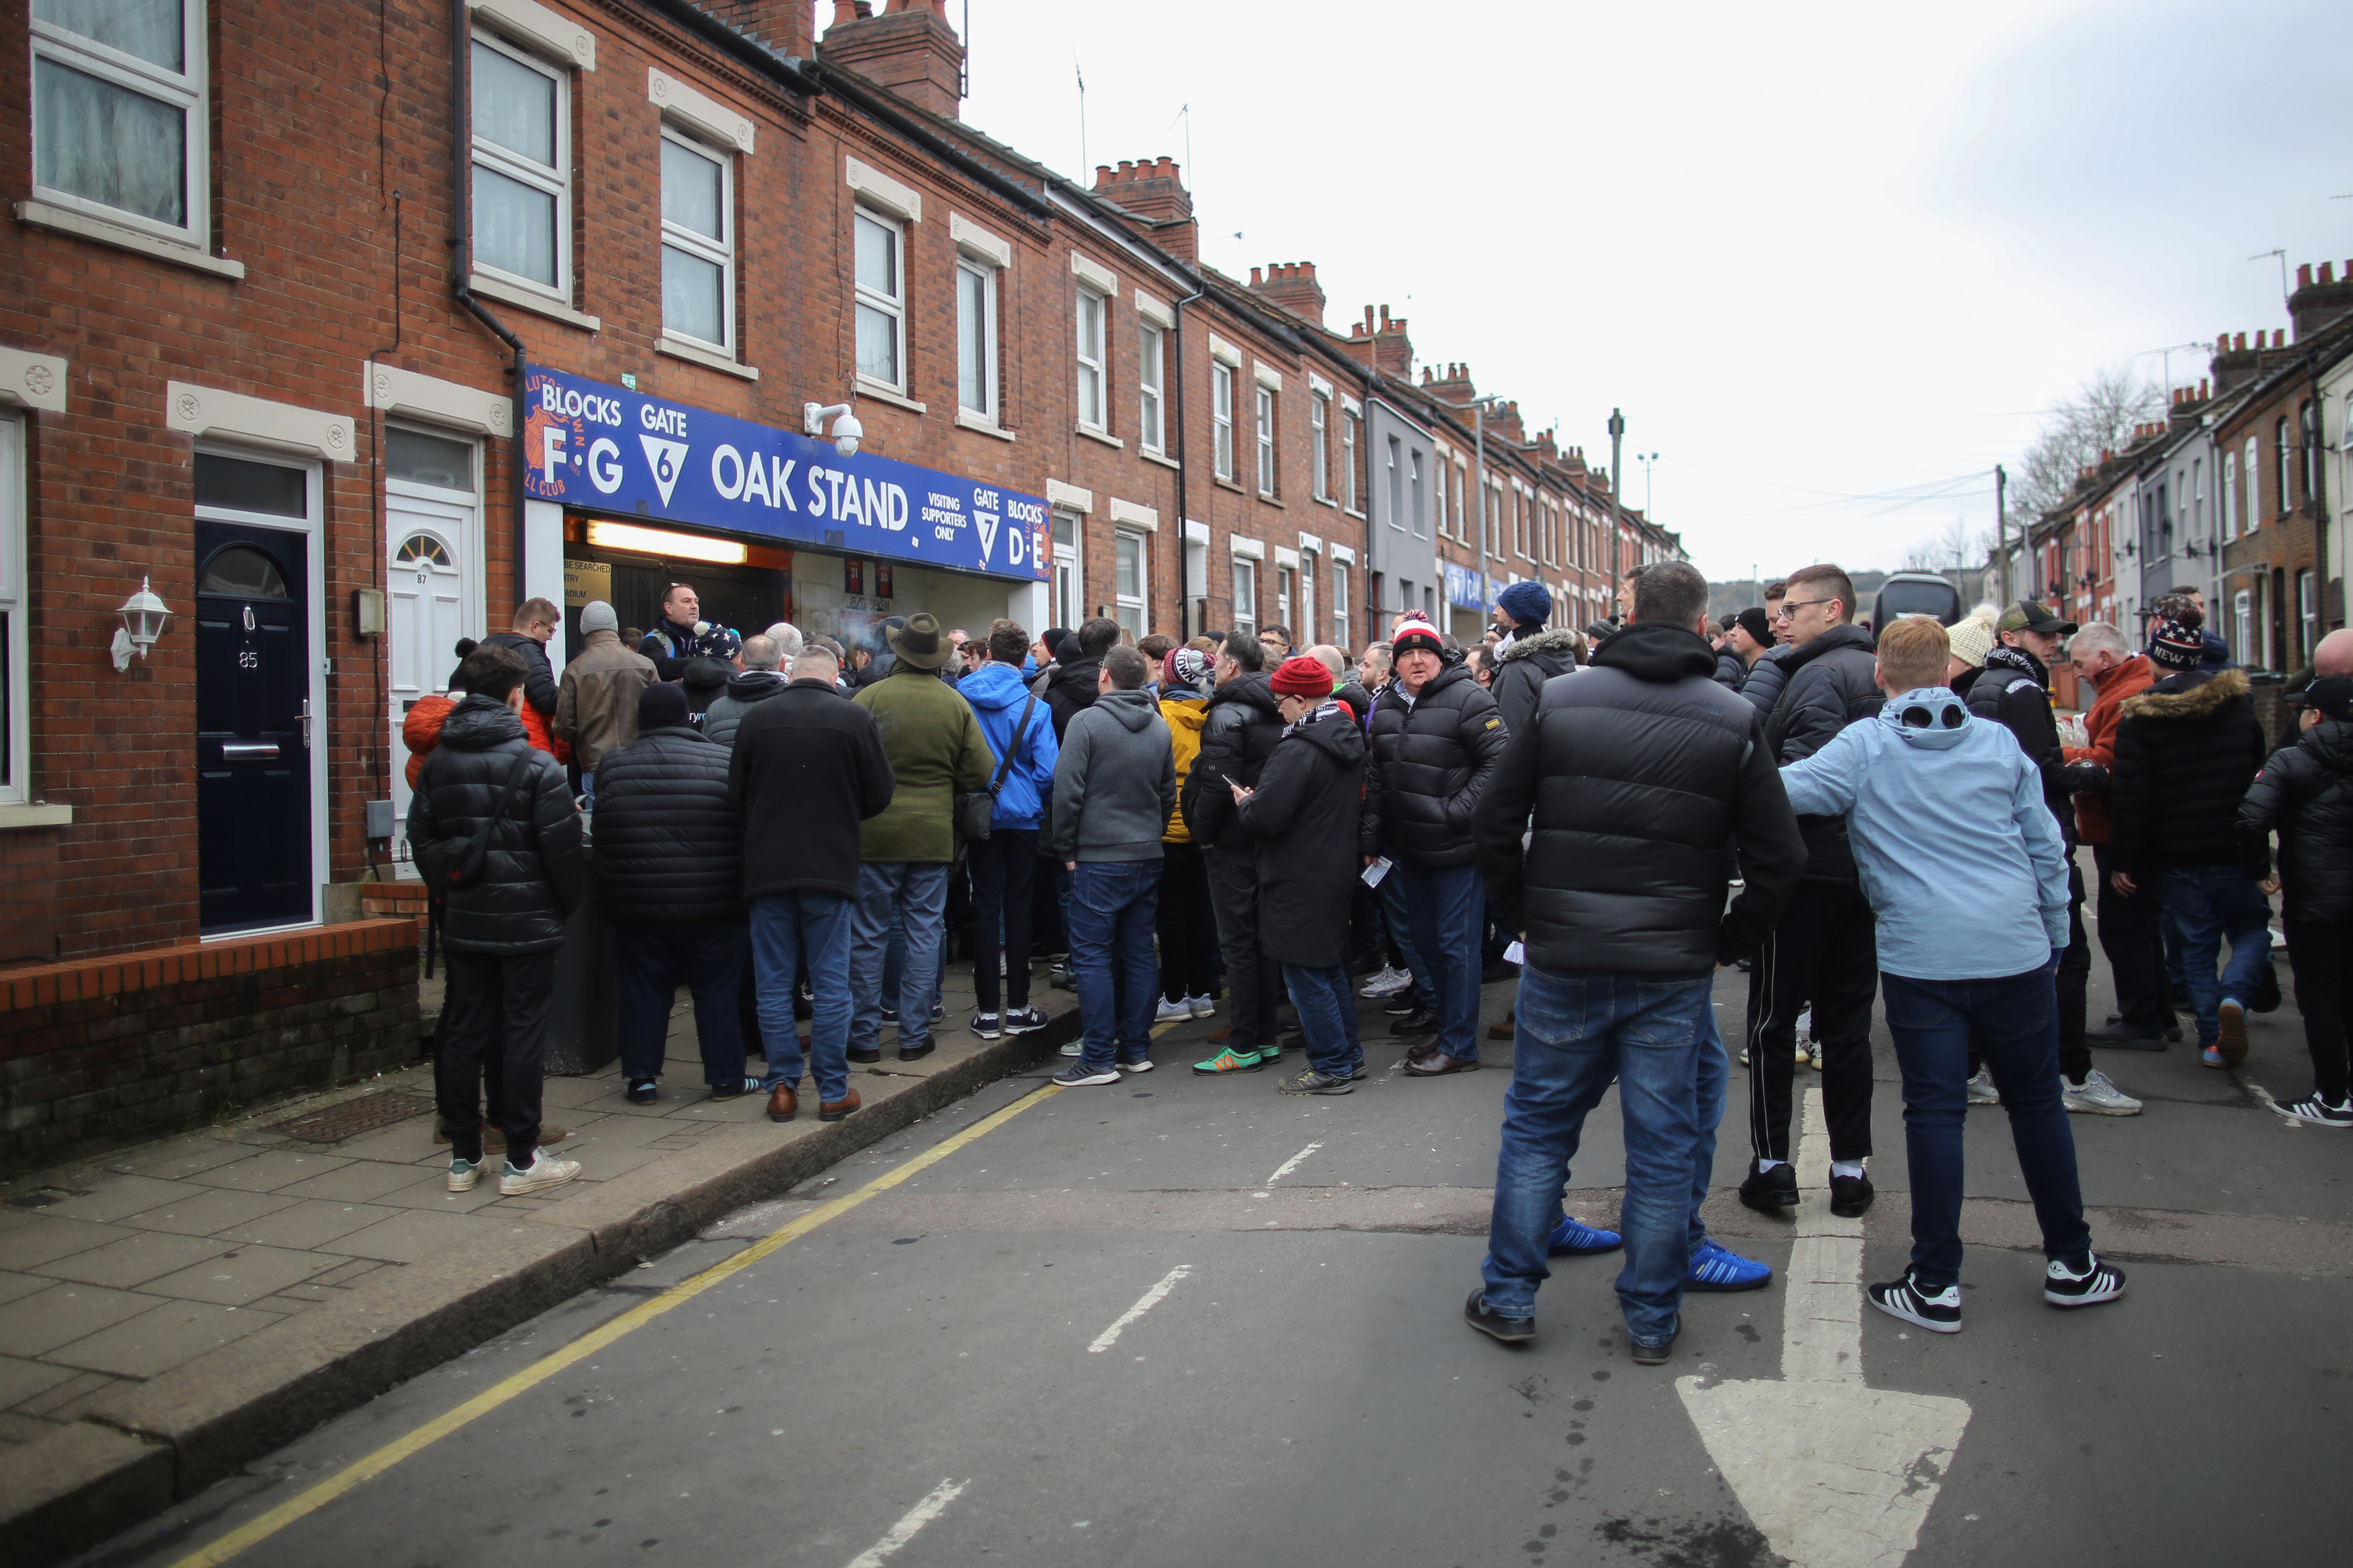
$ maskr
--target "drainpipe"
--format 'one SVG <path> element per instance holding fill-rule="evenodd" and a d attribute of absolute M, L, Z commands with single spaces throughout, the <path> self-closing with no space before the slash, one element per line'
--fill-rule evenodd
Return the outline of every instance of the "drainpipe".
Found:
<path fill-rule="evenodd" d="M 525 527 L 527 393 L 525 384 L 526 348 L 520 337 L 493 315 L 470 291 L 471 226 L 470 181 L 470 26 L 468 0 L 451 0 L 452 25 L 451 150 L 451 290 L 454 299 L 511 350 L 513 356 L 511 426 L 515 570 L 519 577 Z"/>
<path fill-rule="evenodd" d="M 1185 306 L 1199 300 L 1208 290 L 1204 281 L 1192 293 L 1173 304 L 1173 414 L 1176 425 L 1176 498 L 1181 642 L 1188 642 L 1197 633 L 1191 623 L 1193 598 L 1190 590 L 1189 549 L 1189 520 L 1187 513 L 1188 445 L 1185 394 L 1187 362 L 1184 348 Z M 1169 366 L 1164 363 L 1164 377 L 1169 377 Z"/>

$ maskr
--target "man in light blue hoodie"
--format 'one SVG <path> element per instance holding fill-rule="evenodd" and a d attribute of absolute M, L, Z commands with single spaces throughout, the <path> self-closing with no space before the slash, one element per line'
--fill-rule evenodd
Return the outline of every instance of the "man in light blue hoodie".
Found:
<path fill-rule="evenodd" d="M 1029 642 L 1027 631 L 1013 621 L 998 620 L 987 637 L 980 661 L 962 678 L 956 689 L 972 707 L 991 752 L 1000 760 L 990 784 L 996 795 L 989 837 L 965 846 L 973 894 L 973 949 L 977 1005 L 970 1027 L 983 1039 L 1035 1032 L 1048 1022 L 1043 1013 L 1028 1003 L 1033 884 L 1045 805 L 1050 798 L 1060 750 L 1047 705 L 1031 692 L 1023 678 Z M 1000 931 L 1005 971 L 1000 994 L 998 963 Z"/>
<path fill-rule="evenodd" d="M 2051 977 L 2070 937 L 2065 852 L 2035 768 L 2005 728 L 1973 718 L 1964 700 L 1942 684 L 1950 646 L 1945 628 L 1929 616 L 1905 616 L 1881 633 L 1876 655 L 1879 683 L 1892 696 L 1874 722 L 1852 723 L 1813 756 L 1781 770 L 1792 808 L 1800 815 L 1845 815 L 1862 889 L 1875 916 L 1883 1005 L 1903 1076 L 1915 1247 L 1905 1276 L 1867 1292 L 1878 1309 L 1934 1332 L 1958 1332 L 1962 1147 L 1970 1043 L 1974 1037 L 1997 1084 L 2046 1247 L 2045 1301 L 2061 1308 L 2111 1301 L 2123 1292 L 2124 1275 L 2092 1254 L 2070 1128 L 2059 1090 L 2057 994 Z"/>

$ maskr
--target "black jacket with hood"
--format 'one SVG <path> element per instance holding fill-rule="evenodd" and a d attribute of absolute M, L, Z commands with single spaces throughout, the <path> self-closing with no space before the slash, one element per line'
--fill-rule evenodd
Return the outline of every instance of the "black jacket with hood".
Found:
<path fill-rule="evenodd" d="M 1748 667 L 1737 653 L 1727 646 L 1715 652 L 1715 666 L 1713 677 L 1718 683 L 1736 692 L 1741 689 L 1748 672 Z"/>
<path fill-rule="evenodd" d="M 1875 717 L 1886 700 L 1877 683 L 1873 637 L 1870 632 L 1850 623 L 1832 627 L 1803 645 L 1794 647 L 1777 662 L 1783 684 L 1765 722 L 1764 733 L 1776 764 L 1785 765 L 1813 755 L 1850 722 Z M 1858 877 L 1844 817 L 1810 816 L 1799 818 L 1808 849 L 1804 879 L 1857 884 Z M 1765 668 L 1762 658 L 1750 676 Z"/>
<path fill-rule="evenodd" d="M 1054 666 L 1044 674 L 1042 700 L 1049 707 L 1058 742 L 1066 736 L 1071 717 L 1094 703 L 1099 694 L 1099 673 L 1103 659 L 1102 654 L 1063 659 L 1058 655 Z M 1074 650 L 1077 645 L 1075 632 L 1065 640 L 1065 647 Z"/>
<path fill-rule="evenodd" d="M 702 719 L 702 732 L 723 745 L 732 745 L 743 720 L 754 705 L 781 692 L 789 681 L 782 671 L 753 668 L 731 675 L 723 695 L 712 703 Z"/>
<path fill-rule="evenodd" d="M 2211 674 L 2201 669 L 2172 674 L 2124 702 L 2116 735 L 2110 798 L 2112 869 L 2139 878 L 2166 868 L 2236 867 L 2242 862 L 2237 822 L 2240 806 L 2266 755 L 2266 743 L 2252 705 L 2248 678 L 2238 668 Z"/>
<path fill-rule="evenodd" d="M 524 691 L 526 701 L 542 715 L 553 719 L 559 699 L 558 684 L 543 644 L 522 632 L 507 631 L 491 635 L 483 639 L 483 645 L 505 647 L 522 656 L 526 667 Z"/>
<path fill-rule="evenodd" d="M 2237 820 L 2247 874 L 2259 879 L 2270 873 L 2269 837 L 2275 828 L 2280 839 L 2279 867 L 2286 912 L 2292 920 L 2353 927 L 2353 722 L 2326 720 L 2303 734 L 2295 744 L 2273 752 L 2239 806 Z"/>
<path fill-rule="evenodd" d="M 495 813 L 481 875 L 473 884 L 448 891 L 443 941 L 454 952 L 504 957 L 548 952 L 561 945 L 565 922 L 581 900 L 586 878 L 581 823 L 561 765 L 531 747 L 521 719 L 501 700 L 469 694 L 449 712 L 420 773 L 408 818 L 408 838 L 421 868 L 448 865 Z M 507 797 L 517 755 L 532 759 L 513 800 Z"/>
<path fill-rule="evenodd" d="M 1360 875 L 1359 819 L 1366 770 L 1366 743 L 1349 710 L 1341 705 L 1337 710 L 1306 720 L 1282 732 L 1264 766 L 1256 792 L 1240 805 L 1239 815 L 1258 841 L 1256 862 L 1261 939 L 1268 952 L 1282 963 L 1314 968 L 1335 968 L 1345 962 L 1354 897 Z"/>
<path fill-rule="evenodd" d="M 2012 733 L 2025 755 L 2037 765 L 2046 801 L 2060 826 L 2064 844 L 2077 844 L 2072 791 L 2066 784 L 2064 758 L 2050 696 L 2048 668 L 2027 650 L 2000 646 L 1989 651 L 1987 663 L 1976 673 L 1965 698 L 1973 715 L 2001 724 Z"/>
<path fill-rule="evenodd" d="M 1563 628 L 1523 634 L 1499 645 L 1494 651 L 1495 669 L 1489 689 L 1508 731 L 1523 728 L 1535 712 L 1538 696 L 1546 681 L 1577 668 L 1577 649 L 1583 642 L 1583 635 Z"/>
<path fill-rule="evenodd" d="M 1635 622 L 1603 642 L 1584 675 L 1548 684 L 1530 724 L 1514 734 L 1475 813 L 1479 862 L 1497 921 L 1525 935 L 1529 962 L 1543 969 L 1698 978 L 1756 950 L 1787 903 L 1807 858 L 1798 823 L 1753 710 L 1713 679 L 1714 654 L 1695 633 L 1662 622 Z M 1736 844 L 1745 887 L 1726 908 Z"/>
<path fill-rule="evenodd" d="M 1373 758 L 1372 782 L 1366 792 L 1367 838 L 1380 846 L 1378 852 L 1419 868 L 1437 868 L 1473 865 L 1479 858 L 1472 829 L 1472 816 L 1510 735 L 1493 699 L 1464 663 L 1443 668 L 1409 703 L 1400 685 L 1393 685 L 1376 708 L 1369 734 Z"/>
<path fill-rule="evenodd" d="M 1254 843 L 1250 830 L 1237 814 L 1229 785 L 1235 783 L 1253 789 L 1284 728 L 1279 705 L 1265 672 L 1244 673 L 1215 689 L 1208 700 L 1208 714 L 1201 730 L 1199 752 L 1185 781 L 1181 808 L 1194 842 L 1206 848 L 1247 849 Z"/>
<path fill-rule="evenodd" d="M 690 725 L 643 730 L 629 745 L 607 754 L 597 773 L 594 870 L 601 913 L 612 924 L 677 926 L 739 921 L 744 919 L 744 821 L 730 787 L 731 749 Z"/>
<path fill-rule="evenodd" d="M 860 823 L 889 808 L 897 782 L 873 715 L 822 680 L 796 680 L 744 715 L 730 754 L 730 794 L 744 820 L 743 892 L 746 899 L 802 891 L 853 900 L 859 895 L 861 858 Z"/>

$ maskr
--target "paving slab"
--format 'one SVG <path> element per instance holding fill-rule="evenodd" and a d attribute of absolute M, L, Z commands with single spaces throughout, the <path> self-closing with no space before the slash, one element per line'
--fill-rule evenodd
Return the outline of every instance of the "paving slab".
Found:
<path fill-rule="evenodd" d="M 157 1298 L 95 1286 L 60 1283 L 0 1308 L 0 1354 L 34 1357 L 126 1320 L 161 1303 Z"/>
<path fill-rule="evenodd" d="M 217 1165 L 186 1178 L 195 1184 L 251 1192 L 270 1192 L 311 1177 L 326 1174 L 351 1163 L 349 1160 L 311 1152 L 301 1152 L 282 1149 L 256 1151 L 242 1159 Z"/>
<path fill-rule="evenodd" d="M 171 1300 L 100 1331 L 50 1351 L 50 1358 L 67 1365 L 132 1378 L 151 1378 L 279 1321 L 280 1314 L 202 1302 Z"/>
<path fill-rule="evenodd" d="M 121 1216 L 121 1224 L 142 1229 L 202 1237 L 248 1222 L 290 1205 L 298 1200 L 269 1194 L 247 1193 L 223 1189 L 195 1189 L 197 1195 L 175 1198 L 164 1205 Z"/>
<path fill-rule="evenodd" d="M 412 1161 L 393 1162 L 371 1160 L 354 1160 L 332 1172 L 301 1180 L 278 1189 L 278 1196 L 361 1204 L 373 1202 L 384 1194 L 413 1184 L 417 1178 L 417 1164 Z"/>
<path fill-rule="evenodd" d="M 31 1274 L 0 1271 L 0 1305 L 47 1288 L 54 1281 L 48 1279 Z"/>
<path fill-rule="evenodd" d="M 318 1252 L 258 1245 L 237 1247 L 205 1262 L 145 1282 L 145 1292 L 174 1299 L 232 1306 L 246 1306 L 280 1289 L 316 1276 L 335 1266 L 333 1257 Z"/>
<path fill-rule="evenodd" d="M 0 1356 L 0 1409 L 12 1409 L 76 1375 L 71 1369 L 18 1356 Z"/>
<path fill-rule="evenodd" d="M 188 1184 L 134 1174 L 124 1176 L 107 1175 L 98 1178 L 84 1192 L 42 1210 L 43 1215 L 106 1223 L 205 1194 L 208 1190 Z"/>
<path fill-rule="evenodd" d="M 323 1244 L 321 1250 L 344 1256 L 406 1263 L 419 1262 L 439 1252 L 469 1242 L 498 1222 L 458 1213 L 437 1213 L 427 1210 L 409 1210 Z"/>
<path fill-rule="evenodd" d="M 136 1288 L 146 1281 L 205 1261 L 232 1249 L 234 1242 L 158 1232 L 140 1232 L 97 1248 L 72 1254 L 40 1266 L 39 1272 L 58 1279 L 121 1289 Z"/>
<path fill-rule="evenodd" d="M 248 1223 L 227 1228 L 212 1240 L 232 1243 L 256 1243 L 279 1247 L 312 1248 L 399 1212 L 396 1208 L 375 1205 L 332 1202 L 321 1199 L 307 1199 L 271 1212 Z"/>
<path fill-rule="evenodd" d="M 125 1228 L 77 1218 L 58 1216 L 52 1207 L 25 1217 L 26 1223 L 0 1231 L 0 1269 L 29 1270 L 53 1259 L 119 1241 L 139 1233 Z"/>

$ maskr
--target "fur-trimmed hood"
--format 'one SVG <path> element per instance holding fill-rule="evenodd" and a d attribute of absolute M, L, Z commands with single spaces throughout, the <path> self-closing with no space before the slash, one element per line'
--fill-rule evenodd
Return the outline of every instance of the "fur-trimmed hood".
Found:
<path fill-rule="evenodd" d="M 2244 671 L 2229 668 L 2209 677 L 2191 670 L 2162 680 L 2122 703 L 2120 711 L 2123 718 L 2200 722 L 2212 719 L 2232 701 L 2249 696 L 2251 688 Z"/>
<path fill-rule="evenodd" d="M 1573 664 L 1579 661 L 1579 651 L 1584 640 L 1582 634 L 1564 627 L 1516 637 L 1499 646 L 1495 655 L 1499 664 L 1523 659 L 1540 652 L 1553 652 L 1564 656 Z"/>

